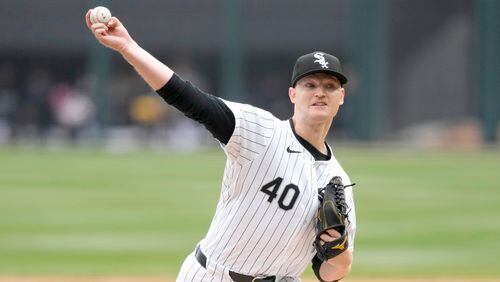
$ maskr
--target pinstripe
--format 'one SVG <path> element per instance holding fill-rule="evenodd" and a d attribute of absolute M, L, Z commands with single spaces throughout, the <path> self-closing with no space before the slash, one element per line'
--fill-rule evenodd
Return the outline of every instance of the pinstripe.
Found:
<path fill-rule="evenodd" d="M 202 268 L 200 267 L 199 266 L 196 272 L 195 272 L 191 280 L 193 282 L 194 282 L 196 277 L 198 273 Z"/>
<path fill-rule="evenodd" d="M 197 273 L 199 269 L 194 273 L 194 274 L 191 271 L 192 268 L 193 270 L 193 267 L 197 266 L 196 263 L 198 262 L 191 262 L 191 264 L 188 269 L 184 274 L 184 279 L 180 280 L 179 278 L 176 280 L 185 281 L 189 281 L 188 275 L 191 274 L 193 274 L 193 275 L 194 276 L 190 279 L 193 279 L 195 274 Z"/>
<path fill-rule="evenodd" d="M 263 161 L 264 161 L 264 158 L 262 158 L 262 159 L 258 165 L 258 167 L 255 171 L 256 175 L 260 169 L 261 166 Z M 219 241 L 214 249 L 214 251 L 216 250 L 219 245 L 223 240 L 222 237 L 220 241 Z M 248 193 L 251 190 L 247 189 L 245 192 L 245 195 L 244 193 L 243 198 L 245 198 Z M 236 229 L 235 227 L 232 232 L 227 241 L 228 241 L 231 239 L 232 235 Z M 245 181 L 244 179 L 243 183 L 246 183 L 246 177 L 247 177 L 249 173 L 246 173 L 245 176 Z M 266 156 L 268 151 L 269 151 L 270 145 L 268 148 L 267 146 L 266 153 L 265 152 Z M 229 225 L 232 223 L 229 220 L 227 225 Z M 253 183 L 254 178 L 255 179 L 255 175 L 254 177 L 250 183 Z M 219 259 L 222 252 L 221 252 L 217 258 L 218 259 Z M 232 207 L 229 213 L 231 214 L 232 210 Z M 245 186 L 244 184 L 241 186 Z M 244 215 L 245 214 L 241 215 L 244 216 Z M 210 254 L 213 255 L 213 254 L 214 253 Z M 225 245 L 224 243 L 223 245 Z M 281 139 L 281 136 L 280 137 Z"/>
<path fill-rule="evenodd" d="M 267 136 L 255 131 L 242 127 L 235 127 L 242 130 L 247 131 L 256 135 L 266 138 L 271 138 L 271 136 Z"/>
<path fill-rule="evenodd" d="M 177 277 L 177 279 L 175 280 L 180 281 L 186 281 L 187 274 L 190 273 L 191 269 L 193 268 L 194 264 L 191 264 L 187 271 L 185 272 L 181 272 L 181 274 L 182 276 Z"/>
<path fill-rule="evenodd" d="M 242 154 L 240 150 L 240 154 L 239 157 L 244 159 L 245 160 L 249 162 L 252 160 L 252 156 L 247 156 L 247 157 Z"/>
<path fill-rule="evenodd" d="M 247 120 L 245 121 L 256 125 L 266 129 L 274 129 L 271 127 L 266 127 L 258 123 L 254 122 L 250 120 Z M 244 119 L 242 118 L 235 118 L 238 119 Z"/>
<path fill-rule="evenodd" d="M 221 224 L 220 225 L 216 232 L 214 237 L 217 238 L 220 231 L 223 230 L 225 231 L 224 226 L 225 225 Z M 213 250 L 213 252 L 209 254 L 206 254 L 210 257 L 212 257 L 214 253 L 217 249 L 218 246 L 221 241 L 219 241 Z M 241 174 L 240 173 L 237 177 L 236 181 L 238 181 L 238 180 L 242 178 L 240 178 Z M 248 174 L 249 173 L 245 174 L 245 179 Z M 232 212 L 232 208 L 231 206 L 231 210 Z M 231 212 L 230 214 L 232 214 Z"/>
<path fill-rule="evenodd" d="M 260 146 L 263 147 L 267 146 L 264 144 L 259 143 L 253 140 L 251 140 L 240 135 L 234 135 L 232 136 L 238 137 L 244 139 L 246 139 L 244 140 Z M 234 141 L 233 143 L 239 145 L 240 145 L 243 143 Z"/>
<path fill-rule="evenodd" d="M 303 249 L 307 246 L 304 242 L 304 244 L 302 244 L 300 248 L 295 254 L 293 257 L 293 259 L 289 260 L 288 264 L 286 264 L 287 267 L 285 272 L 288 273 L 289 273 L 289 268 L 294 265 L 297 265 L 298 263 L 294 262 L 301 257 L 299 256 L 302 255 L 304 253 Z M 306 242 L 308 242 L 302 239 L 307 238 L 307 235 L 306 230 L 309 228 L 306 224 L 299 233 L 302 234 L 301 237 L 300 239 L 299 237 L 299 241 Z M 296 244 L 294 250 L 293 248 L 292 254 L 298 249 L 296 248 L 300 245 Z M 281 267 L 285 266 L 285 264 L 283 264 L 280 268 L 281 270 Z M 292 256 L 289 257 L 292 258 Z"/>
<path fill-rule="evenodd" d="M 245 210 L 245 212 L 243 213 L 241 218 L 237 225 L 233 230 L 233 231 L 228 239 L 229 242 L 234 234 L 234 231 L 238 230 L 240 225 L 245 217 L 245 216 L 250 208 L 250 207 L 254 206 L 252 204 L 254 201 L 255 197 L 259 192 L 259 190 L 257 190 L 255 194 L 254 194 L 250 203 Z M 254 183 L 256 175 L 259 170 L 257 170 L 255 175 L 251 182 L 249 183 Z M 261 180 L 259 187 L 262 186 L 263 180 L 264 182 L 264 177 L 262 177 Z M 248 195 L 248 192 L 251 190 L 249 189 L 246 191 Z M 275 149 L 274 153 L 278 152 Z M 246 229 L 249 225 L 246 226 L 244 232 Z M 253 215 L 252 218 L 251 217 L 250 221 L 253 219 Z M 231 252 L 235 249 L 233 248 L 232 250 L 231 248 Z M 280 168 L 279 167 L 278 165 L 276 169 Z M 281 139 L 281 134 L 279 138 Z M 283 151 L 282 155 L 282 157 L 284 153 Z M 245 194 L 245 198 L 247 197 Z M 241 235 L 240 238 L 238 239 L 241 239 Z M 242 235 L 244 233 L 243 231 Z"/>
<path fill-rule="evenodd" d="M 237 160 L 237 156 L 231 149 L 233 148 L 229 147 L 228 147 L 226 151 L 230 156 L 232 160 Z"/>
<path fill-rule="evenodd" d="M 267 256 L 258 272 L 260 273 L 265 273 L 265 271 L 263 272 L 262 269 L 266 264 L 267 261 L 277 246 L 275 243 L 273 248 L 269 251 Z M 282 221 L 285 217 L 285 213 L 284 212 L 277 226 L 273 232 L 273 237 L 276 232 Z M 300 179 L 301 179 L 304 168 L 302 165 L 300 168 L 301 170 L 298 179 L 293 183 L 300 183 Z M 284 227 L 277 241 L 281 241 L 282 238 L 285 233 L 288 229 L 288 228 Z M 300 202 L 305 195 L 310 193 L 306 190 L 304 186 L 299 201 Z M 295 210 L 293 214 L 293 216 L 288 218 L 289 220 L 287 225 L 285 226 L 289 226 L 291 222 L 298 210 L 298 208 L 295 208 Z M 295 172 L 298 159 L 300 158 L 296 157 L 295 163 L 292 172 Z M 300 224 L 303 216 L 304 216 L 304 213 L 302 213 L 301 219 L 298 221 L 296 226 Z M 289 245 L 290 240 L 292 240 L 292 237 L 289 237 L 287 243 L 283 245 Z M 280 257 L 279 253 L 274 260 L 275 261 Z M 272 266 L 270 265 L 266 268 L 266 272 Z M 269 240 L 266 244 L 266 247 L 270 242 Z M 294 232 L 289 233 L 294 235 Z"/>
<path fill-rule="evenodd" d="M 296 269 L 293 269 L 290 273 L 298 272 L 297 271 L 297 266 L 300 265 L 304 265 L 309 263 L 310 259 L 312 259 L 312 256 L 309 256 L 309 252 L 305 252 L 311 247 L 312 243 L 310 242 L 304 241 L 303 240 L 301 249 L 302 251 L 298 257 L 299 260 L 296 264 Z M 305 238 L 309 238 L 314 237 L 315 232 L 316 232 L 314 228 L 309 228 L 311 229 L 306 229 L 305 232 L 307 232 Z"/>
<path fill-rule="evenodd" d="M 241 147 L 241 149 L 246 150 L 256 155 L 260 154 L 259 153 L 255 151 L 245 147 Z"/>
<path fill-rule="evenodd" d="M 213 254 L 217 249 L 219 245 L 223 240 L 222 238 L 221 238 L 215 247 L 213 253 L 212 251 L 211 256 L 213 255 Z M 261 166 L 264 159 L 263 157 L 260 163 L 257 170 L 255 170 L 257 175 L 257 173 L 260 169 Z M 249 174 L 249 172 L 247 172 L 242 182 L 245 183 L 246 181 L 246 179 Z M 265 156 L 269 152 L 270 146 L 268 146 L 264 154 Z M 218 257 L 216 259 L 217 261 L 222 253 L 223 252 L 220 252 Z M 230 222 L 226 225 L 230 225 L 232 219 L 227 221 Z M 276 131 L 273 132 L 273 133 L 273 139 L 275 136 Z M 236 206 L 232 206 L 230 210 L 230 214 L 231 214 L 232 208 Z M 255 179 L 255 175 L 253 180 L 249 183 L 253 183 L 254 178 Z M 247 190 L 245 195 L 250 191 L 248 190 Z M 236 229 L 237 228 L 233 229 L 233 234 Z M 229 241 L 232 235 L 231 235 L 229 239 L 228 239 Z M 281 135 L 279 137 L 281 140 Z M 273 151 L 276 152 L 276 150 Z M 222 224 L 221 227 L 223 226 Z M 221 280 L 222 282 L 222 277 Z"/>
<path fill-rule="evenodd" d="M 201 277 L 201 281 L 204 281 L 205 278 L 208 273 L 208 271 L 209 270 L 205 269 L 205 274 L 204 272 L 202 279 Z M 214 275 L 211 275 L 212 277 L 213 280 Z"/>
<path fill-rule="evenodd" d="M 302 257 L 299 256 L 300 259 L 298 265 L 303 265 L 308 263 L 311 258 L 306 255 L 302 254 L 301 253 Z M 314 228 L 310 228 L 308 231 L 306 238 L 309 238 L 314 236 L 315 232 L 316 232 Z M 312 245 L 310 242 L 303 242 L 304 246 L 303 247 L 307 249 L 308 248 Z"/>
<path fill-rule="evenodd" d="M 314 230 L 314 229 L 309 227 L 311 226 L 308 224 L 307 225 L 303 225 L 301 229 L 300 227 L 299 230 L 304 229 L 304 231 L 297 232 L 299 233 L 297 234 L 302 234 L 301 239 L 300 241 L 305 242 L 302 247 L 300 252 L 297 253 L 296 257 L 299 257 L 299 255 L 304 255 L 303 248 L 304 247 L 308 246 L 307 242 L 310 242 L 308 241 L 303 239 L 304 237 L 307 238 L 309 237 L 307 236 L 304 235 L 306 230 L 310 229 L 310 230 Z M 282 266 L 287 265 L 286 273 L 288 274 L 292 274 L 288 272 L 288 268 L 290 265 L 294 265 L 289 261 L 288 260 L 286 264 L 282 264 L 280 268 L 280 270 Z M 315 200 L 316 199 L 312 197 L 311 196 L 310 201 L 308 204 L 308 208 L 310 208 L 313 204 Z M 301 222 L 302 222 L 304 217 L 305 217 L 305 214 L 303 214 L 301 218 Z M 294 249 L 290 254 L 289 259 L 295 250 L 296 250 L 294 247 Z M 299 224 L 294 228 L 296 229 L 301 225 Z"/>
<path fill-rule="evenodd" d="M 306 213 L 302 213 L 299 220 L 293 229 L 293 232 L 289 233 L 291 234 L 295 234 L 295 231 L 302 221 L 302 220 Z M 263 266 L 266 265 L 267 260 L 268 260 L 275 249 L 277 245 L 273 245 L 275 246 L 273 247 L 264 261 Z M 268 267 L 264 270 L 259 269 L 259 273 L 266 273 L 273 264 L 272 262 Z M 278 239 L 279 242 L 282 239 L 284 234 L 287 229 L 285 228 Z M 301 196 L 301 200 L 307 193 L 304 190 Z M 274 262 L 281 256 L 278 254 L 273 261 Z M 296 213 L 297 213 L 298 209 L 295 209 L 293 217 L 295 217 Z M 303 166 L 302 169 L 300 173 L 299 179 L 300 181 L 300 175 L 301 177 L 303 170 Z M 289 245 L 289 243 L 292 238 L 287 238 L 289 239 L 286 245 Z M 313 197 L 309 197 L 308 205 L 312 198 Z M 280 223 L 282 219 L 283 221 L 284 216 L 284 214 L 280 220 Z M 290 218 L 288 224 L 290 224 L 291 219 Z"/>
<path fill-rule="evenodd" d="M 329 167 L 329 166 L 325 164 L 323 167 L 322 171 L 321 172 L 317 177 L 319 183 L 325 182 L 324 181 L 324 177 L 323 176 L 325 172 Z"/>
<path fill-rule="evenodd" d="M 258 142 L 254 140 L 249 139 L 241 135 L 236 134 L 232 136 L 237 137 L 243 139 L 245 140 L 243 141 L 247 141 L 251 143 L 259 145 L 263 147 L 266 147 L 266 144 L 263 144 Z M 241 142 L 237 143 L 241 145 Z"/>
<path fill-rule="evenodd" d="M 222 243 L 224 237 L 220 237 L 222 238 L 220 240 L 214 249 L 214 253 L 216 251 L 220 243 Z M 227 224 L 226 225 L 230 226 L 234 218 L 226 219 Z M 248 171 L 244 176 L 243 182 L 245 182 L 248 175 L 249 175 Z M 220 252 L 219 255 L 214 259 L 218 260 L 222 254 L 222 252 Z M 231 211 L 232 211 L 235 206 L 236 208 L 236 205 L 234 205 L 231 207 Z M 235 212 L 234 215 L 234 216 L 238 216 L 237 215 Z M 233 229 L 233 233 L 235 230 L 237 229 Z M 222 244 L 223 247 L 226 244 Z M 233 214 L 232 212 L 228 213 L 231 214 Z M 230 239 L 229 237 L 228 242 Z M 227 231 L 226 229 L 225 231 Z M 224 236 L 224 234 L 222 235 Z"/>
<path fill-rule="evenodd" d="M 188 271 L 187 272 L 185 276 L 187 279 L 187 273 L 191 272 L 189 271 L 194 267 L 192 266 L 196 266 L 194 264 L 190 264 L 192 265 L 190 266 Z"/>
<path fill-rule="evenodd" d="M 281 271 L 282 267 L 286 265 L 287 267 L 285 274 L 289 275 L 293 275 L 293 273 L 289 273 L 288 271 L 288 267 L 292 265 L 293 267 L 293 265 L 290 260 L 291 256 L 287 256 L 285 262 L 281 264 L 281 266 L 276 270 L 280 273 L 282 273 Z M 270 263 L 267 265 L 269 265 L 268 268 L 263 271 L 265 272 L 270 272 L 272 265 L 273 267 L 280 257 L 278 256 L 276 256 L 274 260 Z M 301 224 L 296 224 L 298 225 L 295 225 L 294 231 L 295 233 L 297 229 L 300 225 Z M 302 252 L 298 254 L 300 254 L 304 256 L 304 253 Z M 296 232 L 299 233 L 299 234 L 304 232 Z M 304 215 L 301 218 L 301 220 L 304 216 Z"/>
<path fill-rule="evenodd" d="M 280 161 L 276 167 L 276 171 L 273 177 L 273 179 L 275 179 L 284 155 L 284 151 L 283 151 L 281 156 Z M 254 247 L 250 252 L 251 253 L 247 255 L 243 264 L 244 265 L 251 254 L 254 250 L 255 246 Z M 261 206 L 262 203 L 267 202 L 265 198 L 261 200 L 257 209 Z M 263 215 L 266 215 L 268 210 L 271 206 L 272 205 L 267 205 L 266 209 Z M 256 195 L 261 191 L 257 189 L 257 191 L 254 195 L 252 202 L 253 204 Z M 255 226 L 255 227 L 251 234 L 254 235 L 256 231 L 258 226 Z M 260 187 L 261 187 L 264 181 L 263 177 L 259 186 Z M 264 234 L 263 231 L 258 239 L 260 240 Z M 240 254 L 236 257 L 236 261 L 239 258 L 241 254 L 243 254 L 241 251 Z M 249 241 L 247 241 L 247 242 L 242 249 L 245 249 Z M 252 221 L 255 214 L 254 214 L 249 222 L 251 222 Z M 268 227 L 271 222 L 269 220 Z M 246 229 L 249 225 L 248 224 L 245 228 L 246 231 Z M 259 221 L 260 222 L 262 221 L 262 217 Z M 245 232 L 241 233 L 244 234 L 244 233 Z M 238 270 L 241 271 L 241 270 L 242 269 Z M 289 136 L 284 136 L 287 137 Z M 252 237 L 254 236 L 249 236 Z"/>
<path fill-rule="evenodd" d="M 298 264 L 297 259 L 300 259 L 300 256 L 304 254 L 304 248 L 308 246 L 307 241 L 303 239 L 307 238 L 307 233 L 305 232 L 309 229 L 312 230 L 314 229 L 307 225 L 305 225 L 301 227 L 301 229 L 299 233 L 302 234 L 298 241 L 301 242 L 306 242 L 301 245 L 301 246 L 299 250 L 297 252 L 297 248 L 300 246 L 296 243 L 295 247 L 292 252 L 290 258 L 291 258 L 286 265 L 287 266 L 286 271 L 287 274 L 290 267 L 290 266 Z M 284 266 L 283 264 L 282 267 Z"/>
<path fill-rule="evenodd" d="M 279 209 L 277 206 L 272 206 L 274 207 L 274 211 L 272 218 L 274 219 L 276 214 Z M 272 235 L 276 232 L 276 230 L 279 226 L 283 217 L 282 217 L 278 223 L 275 227 L 274 232 L 273 230 Z M 270 220 L 264 230 L 265 231 L 269 228 L 269 225 L 273 222 Z M 263 248 L 261 249 L 265 250 L 270 241 L 267 241 Z M 290 159 L 291 158 L 287 158 L 287 162 L 284 168 L 288 168 L 288 163 Z M 252 269 L 256 262 L 255 259 L 250 267 Z M 259 241 L 265 233 L 268 233 L 263 231 L 260 236 Z M 254 251 L 256 246 L 251 250 L 250 254 L 252 254 Z M 245 263 L 250 256 L 250 255 L 245 259 Z M 298 159 L 298 155 L 296 155 L 296 160 Z M 272 207 L 270 206 L 272 205 L 268 205 L 268 208 Z M 285 173 L 283 174 L 286 174 L 286 169 L 285 169 Z M 276 177 L 276 173 L 275 176 L 273 177 Z M 272 237 L 274 237 L 273 236 L 269 236 Z"/>
<path fill-rule="evenodd" d="M 248 114 L 256 116 L 260 119 L 262 119 L 268 121 L 274 121 L 273 119 L 267 118 L 260 116 L 256 113 L 243 110 L 242 113 Z"/>
<path fill-rule="evenodd" d="M 299 241 L 306 242 L 304 239 L 306 233 L 304 231 L 308 229 L 310 227 L 307 225 L 305 225 L 301 228 L 305 230 L 298 233 L 303 235 L 301 237 L 299 240 Z M 296 258 L 300 256 L 300 254 L 304 254 L 303 249 L 305 246 L 305 244 L 303 244 L 302 247 L 298 253 L 297 251 Z M 309 179 L 312 179 L 312 170 L 310 170 L 305 172 L 309 174 Z M 288 273 L 288 270 L 291 264 L 289 263 L 287 266 L 286 272 Z M 298 245 L 295 245 L 295 247 L 291 254 L 295 251 Z M 315 196 L 316 195 L 313 191 L 311 196 Z M 311 205 L 315 202 L 311 201 L 310 203 Z"/>

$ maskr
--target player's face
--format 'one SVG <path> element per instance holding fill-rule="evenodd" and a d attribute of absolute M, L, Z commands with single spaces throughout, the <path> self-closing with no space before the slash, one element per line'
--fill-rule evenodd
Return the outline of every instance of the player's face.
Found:
<path fill-rule="evenodd" d="M 319 73 L 304 77 L 297 82 L 295 88 L 289 88 L 289 94 L 291 101 L 294 105 L 294 116 L 304 119 L 310 122 L 330 122 L 337 113 L 340 105 L 342 105 L 344 101 L 344 89 L 336 77 L 323 73 Z"/>

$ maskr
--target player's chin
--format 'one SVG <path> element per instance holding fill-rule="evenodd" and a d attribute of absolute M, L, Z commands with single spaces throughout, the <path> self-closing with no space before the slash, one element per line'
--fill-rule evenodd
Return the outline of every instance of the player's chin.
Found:
<path fill-rule="evenodd" d="M 310 110 L 311 117 L 312 117 L 315 119 L 329 119 L 333 117 L 332 113 L 332 109 L 326 106 L 312 106 Z"/>
<path fill-rule="evenodd" d="M 313 123 L 319 123 L 317 124 L 329 122 L 332 118 L 331 114 L 329 114 L 321 112 L 317 112 L 310 115 L 310 118 Z"/>

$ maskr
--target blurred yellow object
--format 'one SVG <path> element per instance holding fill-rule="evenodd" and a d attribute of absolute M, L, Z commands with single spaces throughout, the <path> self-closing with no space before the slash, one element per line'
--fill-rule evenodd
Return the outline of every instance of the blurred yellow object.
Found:
<path fill-rule="evenodd" d="M 142 124 L 152 124 L 158 122 L 166 113 L 166 109 L 159 100 L 155 97 L 148 95 L 140 95 L 132 101 L 130 109 L 130 114 L 132 119 L 135 123 Z"/>

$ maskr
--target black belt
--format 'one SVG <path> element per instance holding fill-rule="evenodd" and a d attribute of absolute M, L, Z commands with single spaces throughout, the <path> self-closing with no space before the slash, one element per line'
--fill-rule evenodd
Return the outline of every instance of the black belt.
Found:
<path fill-rule="evenodd" d="M 229 275 L 232 279 L 233 281 L 238 282 L 275 282 L 275 276 L 259 277 L 255 277 L 237 273 L 232 271 L 229 271 Z M 195 252 L 195 256 L 198 262 L 205 268 L 206 268 L 207 258 L 203 253 L 198 245 Z"/>

